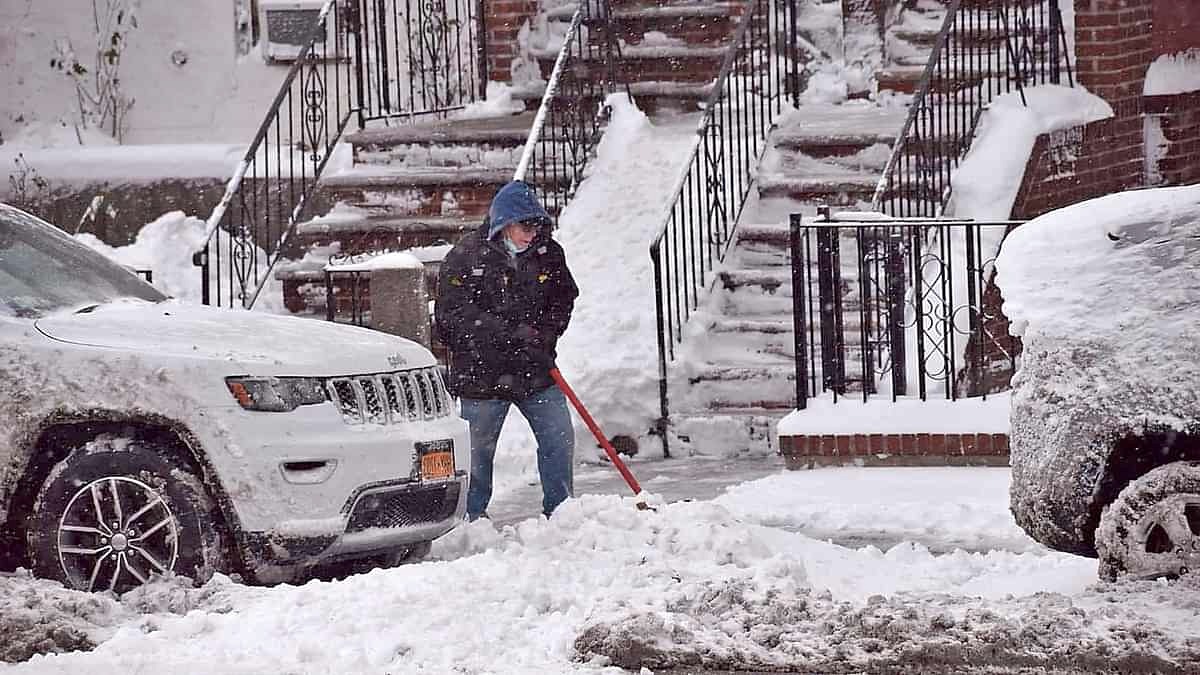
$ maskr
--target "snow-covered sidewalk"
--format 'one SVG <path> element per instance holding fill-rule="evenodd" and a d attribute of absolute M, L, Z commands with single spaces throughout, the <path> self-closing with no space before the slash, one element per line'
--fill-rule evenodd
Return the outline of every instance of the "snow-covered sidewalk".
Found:
<path fill-rule="evenodd" d="M 6 671 L 17 673 L 134 672 L 227 673 L 528 673 L 619 672 L 615 665 L 837 671 L 960 671 L 967 666 L 1050 666 L 1081 671 L 1117 667 L 1126 672 L 1184 672 L 1200 659 L 1200 578 L 1114 585 L 1096 583 L 1094 561 L 1048 551 L 1025 539 L 1007 515 L 1007 470 L 934 468 L 922 469 L 844 468 L 779 473 L 733 487 L 712 501 L 659 503 L 657 511 L 637 511 L 631 499 L 591 494 L 567 503 L 549 522 L 538 517 L 499 527 L 484 520 L 463 527 L 436 543 L 432 561 L 299 587 L 248 588 L 220 576 L 199 590 L 161 582 L 117 601 L 19 577 L 0 578 L 0 614 L 10 653 L 30 634 L 49 635 L 56 626 L 61 644 L 97 642 L 94 651 L 35 657 Z M 900 541 L 911 537 L 933 542 L 999 542 L 1011 550 L 933 552 L 921 543 L 851 548 L 801 534 L 808 529 L 829 534 L 874 531 Z"/>

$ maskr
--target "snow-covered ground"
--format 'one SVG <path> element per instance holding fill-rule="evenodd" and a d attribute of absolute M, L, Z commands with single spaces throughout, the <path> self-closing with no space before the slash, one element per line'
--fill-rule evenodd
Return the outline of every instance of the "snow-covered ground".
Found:
<path fill-rule="evenodd" d="M 8 638 L 0 655 L 14 661 L 39 638 L 83 651 L 36 657 L 0 670 L 13 673 L 144 672 L 221 673 L 558 673 L 702 667 L 836 672 L 963 672 L 970 667 L 1056 666 L 1056 671 L 1191 672 L 1200 660 L 1200 578 L 1115 585 L 1096 582 L 1094 561 L 1048 551 L 1024 537 L 1007 514 L 1008 470 L 949 468 L 845 468 L 775 473 L 746 483 L 735 470 L 725 476 L 731 487 L 713 500 L 669 503 L 653 497 L 657 511 L 637 511 L 633 499 L 594 493 L 569 502 L 550 520 L 532 518 L 501 526 L 479 520 L 438 541 L 428 562 L 302 586 L 246 587 L 220 576 L 198 590 L 165 580 L 121 599 L 81 594 L 18 575 L 0 578 L 0 628 Z M 886 547 L 836 543 L 865 532 L 885 533 L 899 543 Z"/>

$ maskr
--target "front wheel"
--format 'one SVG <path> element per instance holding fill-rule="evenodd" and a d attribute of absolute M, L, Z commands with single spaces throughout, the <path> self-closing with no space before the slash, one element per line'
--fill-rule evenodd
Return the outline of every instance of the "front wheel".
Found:
<path fill-rule="evenodd" d="M 1144 578 L 1175 577 L 1200 568 L 1200 462 L 1178 461 L 1156 468 L 1129 483 L 1102 513 L 1095 541 L 1100 560 L 1099 572 L 1101 577 L 1112 580 L 1122 577 Z"/>
<path fill-rule="evenodd" d="M 199 480 L 148 446 L 136 440 L 102 437 L 75 451 L 53 468 L 39 492 L 27 537 L 34 570 L 38 576 L 55 579 L 77 590 L 123 593 L 147 583 L 153 575 L 175 573 L 201 583 L 224 566 L 220 533 L 215 524 L 216 516 L 212 503 Z"/>

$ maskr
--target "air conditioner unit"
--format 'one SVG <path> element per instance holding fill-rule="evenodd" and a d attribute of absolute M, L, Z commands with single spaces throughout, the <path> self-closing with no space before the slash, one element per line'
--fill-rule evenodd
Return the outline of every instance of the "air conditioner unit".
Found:
<path fill-rule="evenodd" d="M 260 43 L 264 57 L 270 62 L 294 62 L 308 42 L 325 0 L 258 0 L 261 37 Z M 335 36 L 335 10 L 326 17 L 326 34 L 324 40 L 318 40 L 314 46 L 315 56 L 329 59 L 338 58 Z"/>

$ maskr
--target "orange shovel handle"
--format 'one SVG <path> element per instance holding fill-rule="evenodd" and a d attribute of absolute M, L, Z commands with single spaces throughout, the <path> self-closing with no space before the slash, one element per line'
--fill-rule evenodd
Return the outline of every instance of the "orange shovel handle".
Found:
<path fill-rule="evenodd" d="M 557 368 L 553 368 L 549 371 L 552 378 L 570 401 L 627 483 L 636 496 L 642 492 L 639 484 L 626 465 L 620 458 L 618 454 L 571 388 L 566 382 Z"/>

